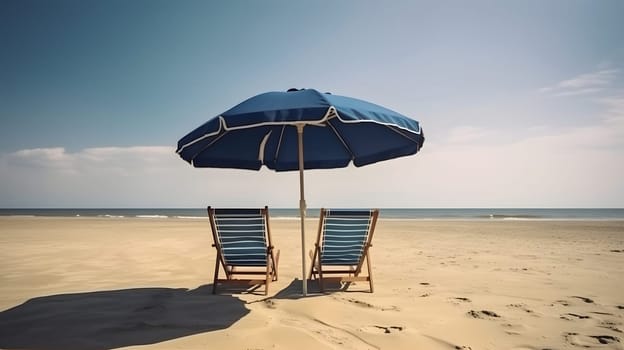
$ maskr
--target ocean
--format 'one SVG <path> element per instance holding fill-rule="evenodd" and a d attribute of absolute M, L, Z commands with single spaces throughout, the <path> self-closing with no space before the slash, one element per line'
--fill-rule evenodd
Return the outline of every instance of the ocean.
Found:
<path fill-rule="evenodd" d="M 447 220 L 624 220 L 624 208 L 592 208 L 588 209 L 576 208 L 448 208 L 432 209 L 410 208 L 381 208 L 380 213 L 380 218 L 389 219 Z M 141 218 L 145 219 L 156 218 L 187 219 L 207 218 L 206 209 L 202 208 L 92 208 L 88 209 L 54 208 L 46 208 L 42 209 L 0 209 L 0 216 L 49 217 L 81 217 L 122 218 Z M 294 208 L 269 208 L 271 218 L 287 218 L 296 219 L 299 215 L 299 210 Z M 307 217 L 318 217 L 319 209 L 307 209 Z"/>

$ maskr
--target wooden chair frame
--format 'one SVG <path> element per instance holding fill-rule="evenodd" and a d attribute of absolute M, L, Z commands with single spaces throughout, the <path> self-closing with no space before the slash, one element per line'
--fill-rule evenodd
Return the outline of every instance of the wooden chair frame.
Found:
<path fill-rule="evenodd" d="M 278 272 L 279 250 L 275 250 L 271 239 L 269 219 L 269 211 L 267 206 L 260 209 L 250 209 L 253 210 L 259 210 L 264 220 L 264 228 L 266 243 L 266 266 L 243 266 L 232 264 L 228 264 L 224 258 L 219 236 L 215 215 L 215 211 L 230 211 L 234 212 L 248 210 L 246 209 L 216 209 L 209 206 L 207 209 L 212 231 L 213 239 L 214 242 L 212 246 L 216 248 L 217 253 L 216 258 L 212 293 L 216 294 L 217 284 L 227 284 L 245 286 L 254 286 L 265 285 L 265 290 L 264 294 L 267 295 L 270 283 L 278 280 Z M 220 266 L 225 274 L 225 279 L 219 278 Z M 262 274 L 265 278 L 257 278 Z"/>
<path fill-rule="evenodd" d="M 342 283 L 347 281 L 346 289 L 351 282 L 358 281 L 365 281 L 369 282 L 370 292 L 374 292 L 371 263 L 371 260 L 369 252 L 377 220 L 379 213 L 378 209 L 370 210 L 370 222 L 366 239 L 364 243 L 358 263 L 354 265 L 322 265 L 322 244 L 325 220 L 330 210 L 323 208 L 321 210 L 317 238 L 312 256 L 312 265 L 310 270 L 309 279 L 318 279 L 320 291 L 324 293 L 326 281 L 332 281 Z M 367 275 L 361 275 L 363 267 L 364 261 L 366 261 Z M 354 210 L 353 212 L 362 212 L 362 210 Z"/>

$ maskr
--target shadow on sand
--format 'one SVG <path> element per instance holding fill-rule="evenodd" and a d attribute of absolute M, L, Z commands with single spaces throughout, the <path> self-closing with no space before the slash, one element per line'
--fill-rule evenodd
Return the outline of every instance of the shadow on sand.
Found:
<path fill-rule="evenodd" d="M 227 328 L 249 313 L 243 301 L 231 295 L 211 295 L 212 285 L 206 285 L 193 290 L 164 288 L 142 288 L 55 295 L 33 298 L 13 308 L 0 312 L 0 349 L 32 349 L 49 350 L 62 349 L 101 350 L 136 345 L 151 344 L 195 334 L 213 331 Z"/>
<path fill-rule="evenodd" d="M 276 294 L 250 303 L 264 301 L 274 299 L 281 299 L 298 300 L 304 298 L 304 299 L 324 296 L 339 292 L 343 292 L 347 293 L 354 292 L 358 293 L 363 291 L 359 289 L 349 290 L 351 283 L 337 283 L 327 282 L 325 286 L 326 288 L 324 292 L 320 292 L 317 280 L 307 280 L 308 288 L 308 293 L 306 297 L 303 297 L 302 292 L 302 282 L 300 279 L 296 278 L 287 286 L 278 292 Z"/>

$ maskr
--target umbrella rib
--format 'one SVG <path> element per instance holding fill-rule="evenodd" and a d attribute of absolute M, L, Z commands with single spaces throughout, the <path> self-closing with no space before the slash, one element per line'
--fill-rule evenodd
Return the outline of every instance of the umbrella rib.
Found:
<path fill-rule="evenodd" d="M 264 153 L 266 144 L 272 132 L 271 129 L 263 138 L 260 144 L 259 149 L 258 158 L 262 165 L 263 163 L 264 165 Z"/>
<path fill-rule="evenodd" d="M 193 140 L 188 142 L 180 147 L 177 151 L 178 154 L 181 154 L 182 151 L 189 146 L 190 146 L 205 139 L 219 134 L 224 128 L 225 122 L 222 116 L 219 116 L 219 129 L 214 132 L 207 133 Z M 193 157 L 194 158 L 197 154 Z"/>
<path fill-rule="evenodd" d="M 327 125 L 329 125 L 329 126 L 334 133 L 341 142 L 345 148 L 349 153 L 351 157 L 351 161 L 355 159 L 355 155 L 352 150 L 351 148 L 346 142 L 340 135 L 333 125 L 328 121 Z M 337 116 L 337 113 L 334 113 L 335 116 Z"/>
<path fill-rule="evenodd" d="M 380 125 L 384 126 L 392 131 L 409 140 L 413 142 L 418 143 L 418 141 L 405 134 L 405 133 L 401 131 L 406 131 L 412 134 L 421 134 L 420 124 L 418 132 L 414 132 L 408 129 L 402 127 L 395 124 L 385 123 L 381 123 L 377 121 L 371 120 L 364 120 L 352 121 L 341 119 L 338 113 L 334 108 L 334 113 L 328 117 L 328 121 L 327 123 L 349 153 L 352 161 L 355 159 L 355 154 L 347 143 L 340 135 L 335 128 L 329 121 L 332 117 L 336 117 L 343 123 L 350 123 L 371 122 Z"/>
<path fill-rule="evenodd" d="M 354 123 L 352 124 L 361 123 L 374 123 L 388 128 L 394 132 L 409 140 L 417 143 L 417 140 L 405 134 L 404 132 L 408 132 L 411 136 L 411 134 L 422 135 L 422 128 L 418 124 L 418 130 L 414 131 L 408 128 L 403 127 L 394 123 L 387 123 L 381 122 L 374 120 L 350 120 L 342 119 L 339 114 L 337 110 L 334 109 L 333 115 L 337 118 L 343 123 L 347 124 L 348 123 Z M 332 118 L 330 116 L 328 119 Z M 345 142 L 342 143 L 345 144 Z"/>
<path fill-rule="evenodd" d="M 191 161 L 193 161 L 193 166 L 194 164 L 194 159 L 200 154 L 213 145 L 218 141 L 229 132 L 227 131 L 225 131 L 213 140 L 210 143 L 203 147 L 191 158 Z"/>
<path fill-rule="evenodd" d="M 274 155 L 274 161 L 276 164 L 279 157 L 279 155 L 281 148 L 282 142 L 285 129 L 286 126 L 284 124 L 281 129 L 280 135 L 276 151 Z"/>
<path fill-rule="evenodd" d="M 332 115 L 332 111 L 333 107 L 330 107 L 323 117 L 321 119 L 313 120 L 308 120 L 285 122 L 264 122 L 253 124 L 244 125 L 231 127 L 232 126 L 228 126 L 223 115 L 219 116 L 220 122 L 219 128 L 217 131 L 205 134 L 187 143 L 180 147 L 176 152 L 179 154 L 187 147 L 219 133 L 223 130 L 227 131 L 231 131 L 254 128 L 264 126 L 276 126 L 274 125 L 282 126 L 286 125 L 295 126 L 299 124 L 312 125 L 321 125 L 326 122 L 328 118 Z"/>
<path fill-rule="evenodd" d="M 418 141 L 409 136 L 402 132 L 404 129 L 399 127 L 395 125 L 385 124 L 384 126 L 388 128 L 396 133 L 409 140 L 414 142 L 418 143 Z M 420 135 L 420 131 L 419 129 L 419 133 Z"/>

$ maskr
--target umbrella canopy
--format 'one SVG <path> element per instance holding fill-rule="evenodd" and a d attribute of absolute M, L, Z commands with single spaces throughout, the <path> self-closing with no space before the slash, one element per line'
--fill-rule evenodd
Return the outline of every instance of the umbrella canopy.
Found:
<path fill-rule="evenodd" d="M 324 169 L 347 167 L 351 162 L 357 167 L 385 160 L 415 154 L 423 146 L 424 136 L 419 122 L 384 107 L 358 99 L 324 93 L 312 89 L 292 90 L 285 92 L 268 92 L 250 98 L 200 126 L 179 140 L 177 150 L 179 156 L 196 167 L 231 168 L 259 170 L 263 165 L 276 171 L 300 171 L 300 204 L 302 227 L 302 256 L 303 291 L 306 295 L 304 231 L 303 224 L 305 209 L 303 169 Z"/>
<path fill-rule="evenodd" d="M 422 130 L 418 122 L 386 108 L 361 100 L 319 92 L 312 89 L 285 92 L 269 92 L 252 97 L 202 125 L 185 136 L 178 143 L 178 154 L 196 167 L 236 168 L 258 170 L 263 165 L 277 171 L 299 170 L 297 125 L 307 125 L 303 138 L 305 152 L 304 169 L 324 169 L 345 167 L 352 161 L 355 166 L 361 166 L 388 159 L 414 154 L 420 149 L 424 140 Z"/>

